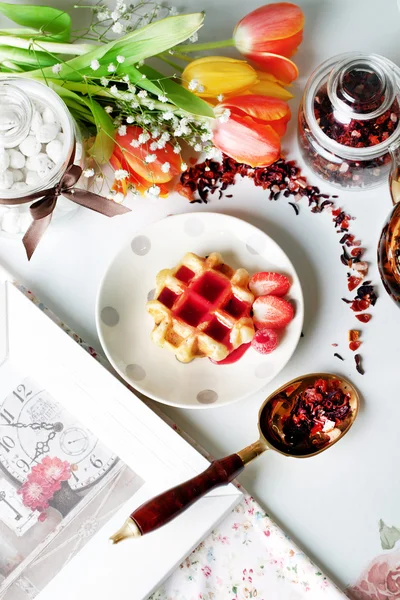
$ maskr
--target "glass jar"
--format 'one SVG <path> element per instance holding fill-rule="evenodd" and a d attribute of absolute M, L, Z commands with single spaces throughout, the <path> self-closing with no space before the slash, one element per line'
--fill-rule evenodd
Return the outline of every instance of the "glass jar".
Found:
<path fill-rule="evenodd" d="M 390 145 L 397 142 L 400 137 L 400 109 L 399 68 L 389 60 L 381 56 L 372 54 L 346 53 L 334 57 L 321 64 L 311 75 L 306 85 L 299 111 L 298 134 L 301 153 L 306 163 L 316 174 L 338 187 L 350 189 L 370 188 L 380 184 L 382 180 L 387 179 L 391 166 Z"/>
<path fill-rule="evenodd" d="M 43 84 L 34 80 L 14 77 L 0 81 L 0 235 L 8 237 L 20 237 L 25 233 L 32 221 L 28 207 L 34 202 L 24 197 L 30 194 L 53 187 L 59 182 L 71 161 L 82 167 L 83 156 L 81 138 L 77 127 L 67 107 L 60 97 L 50 88 Z M 79 206 L 60 196 L 52 216 L 53 220 L 72 215 Z"/>

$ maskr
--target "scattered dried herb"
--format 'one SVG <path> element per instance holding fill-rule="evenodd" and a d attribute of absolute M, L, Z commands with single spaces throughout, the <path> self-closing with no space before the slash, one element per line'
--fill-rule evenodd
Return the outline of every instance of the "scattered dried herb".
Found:
<path fill-rule="evenodd" d="M 356 370 L 362 375 L 366 374 L 365 373 L 361 363 L 361 358 L 360 354 L 356 354 L 354 357 L 356 365 Z"/>
<path fill-rule="evenodd" d="M 342 264 L 353 271 L 347 273 L 347 283 L 349 291 L 358 290 L 354 300 L 342 298 L 343 302 L 347 303 L 354 312 L 362 312 L 375 304 L 377 297 L 371 281 L 362 283 L 368 272 L 368 262 L 361 260 L 365 250 L 349 229 L 354 218 L 340 207 L 335 207 L 335 200 L 338 196 L 321 193 L 318 187 L 309 184 L 294 161 L 288 161 L 282 158 L 267 167 L 252 168 L 223 155 L 222 162 L 208 159 L 202 163 L 194 165 L 182 174 L 177 191 L 191 202 L 208 203 L 217 192 L 220 199 L 228 187 L 235 185 L 237 177 L 247 177 L 253 180 L 255 186 L 260 187 L 269 192 L 268 199 L 274 201 L 282 197 L 286 198 L 297 216 L 299 212 L 299 201 L 305 198 L 312 213 L 331 212 L 334 226 L 337 231 L 343 234 L 339 240 L 342 250 L 340 257 Z M 362 322 L 368 322 L 371 316 L 355 315 Z M 232 193 L 225 196 L 231 197 Z"/>
<path fill-rule="evenodd" d="M 344 361 L 344 358 L 338 353 L 334 353 L 334 357 L 336 357 L 342 361 Z"/>

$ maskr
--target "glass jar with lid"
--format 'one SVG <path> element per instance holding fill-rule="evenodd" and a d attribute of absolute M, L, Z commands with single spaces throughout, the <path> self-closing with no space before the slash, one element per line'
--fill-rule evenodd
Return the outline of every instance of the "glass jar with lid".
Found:
<path fill-rule="evenodd" d="M 29 209 L 34 200 L 29 200 L 29 195 L 51 188 L 58 184 L 69 165 L 73 163 L 83 167 L 83 153 L 79 131 L 67 107 L 60 97 L 47 86 L 34 80 L 14 77 L 0 80 L 0 235 L 8 237 L 20 237 L 26 232 L 32 221 Z M 60 196 L 53 214 L 53 220 L 70 215 L 78 209 L 77 205 Z"/>
<path fill-rule="evenodd" d="M 332 58 L 321 64 L 311 75 L 306 85 L 299 111 L 298 133 L 300 149 L 305 162 L 315 173 L 335 186 L 351 189 L 370 188 L 380 184 L 383 180 L 387 180 L 391 165 L 389 147 L 400 139 L 400 107 L 399 68 L 387 58 L 375 54 L 347 53 Z"/>

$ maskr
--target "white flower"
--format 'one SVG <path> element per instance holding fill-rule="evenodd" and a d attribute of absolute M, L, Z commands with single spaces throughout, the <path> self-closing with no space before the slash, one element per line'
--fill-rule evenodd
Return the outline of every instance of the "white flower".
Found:
<path fill-rule="evenodd" d="M 111 199 L 115 202 L 120 203 L 122 203 L 124 200 L 124 196 L 121 192 L 117 192 Z"/>
<path fill-rule="evenodd" d="M 145 156 L 145 162 L 149 164 L 155 162 L 157 158 L 158 157 L 154 154 L 149 154 Z"/>
<path fill-rule="evenodd" d="M 104 107 L 105 112 L 109 114 L 111 114 L 113 110 L 113 107 L 111 106 L 108 106 Z"/>
<path fill-rule="evenodd" d="M 196 32 L 191 36 L 190 36 L 188 40 L 190 43 L 194 43 L 198 41 L 198 33 Z"/>
<path fill-rule="evenodd" d="M 210 130 L 210 132 L 201 134 L 200 138 L 202 142 L 205 142 L 211 140 L 213 138 L 213 134 Z"/>
<path fill-rule="evenodd" d="M 163 113 L 162 118 L 165 120 L 169 120 L 173 119 L 174 116 L 172 112 L 171 111 L 167 111 Z"/>
<path fill-rule="evenodd" d="M 112 85 L 114 86 L 111 86 L 110 91 L 113 95 L 117 96 L 121 95 L 120 94 L 118 87 L 116 85 Z"/>
<path fill-rule="evenodd" d="M 139 98 L 143 99 L 147 97 L 147 92 L 146 90 L 142 90 L 137 94 Z"/>
<path fill-rule="evenodd" d="M 131 84 L 129 84 L 128 87 L 129 91 L 134 94 L 136 94 L 136 90 L 137 91 L 135 86 Z"/>
<path fill-rule="evenodd" d="M 160 135 L 160 131 L 156 128 L 151 130 L 151 134 L 153 139 L 158 137 Z"/>
<path fill-rule="evenodd" d="M 132 124 L 134 121 L 135 120 L 133 116 L 129 115 L 126 119 L 126 121 L 128 124 Z"/>
<path fill-rule="evenodd" d="M 218 117 L 217 117 L 220 122 L 223 123 L 227 122 L 229 119 L 231 114 L 229 109 L 225 109 L 222 114 Z"/>
<path fill-rule="evenodd" d="M 174 136 L 178 137 L 182 136 L 183 132 L 182 129 L 178 128 L 176 129 L 175 129 L 173 133 L 174 133 Z"/>
<path fill-rule="evenodd" d="M 159 195 L 161 191 L 159 187 L 155 185 L 153 185 L 146 191 L 150 194 L 154 196 L 159 196 Z"/>
<path fill-rule="evenodd" d="M 143 123 L 147 125 L 151 123 L 151 120 L 148 118 L 144 117 L 142 120 Z"/>
<path fill-rule="evenodd" d="M 198 88 L 199 82 L 197 79 L 193 79 L 189 82 L 188 86 L 188 88 L 190 91 L 194 91 Z"/>
<path fill-rule="evenodd" d="M 124 75 L 122 79 L 123 79 L 124 82 L 129 83 L 130 79 L 129 75 L 127 74 L 125 75 Z"/>
<path fill-rule="evenodd" d="M 181 146 L 179 144 L 175 144 L 173 148 L 173 152 L 176 154 L 179 154 L 181 151 Z"/>
<path fill-rule="evenodd" d="M 92 60 L 90 64 L 90 68 L 94 71 L 98 70 L 100 66 L 99 60 L 95 59 L 93 60 Z"/>
<path fill-rule="evenodd" d="M 137 140 L 133 139 L 130 143 L 130 145 L 134 148 L 138 148 L 141 144 L 142 143 L 138 141 L 140 140 Z"/>
<path fill-rule="evenodd" d="M 154 102 L 152 101 L 148 101 L 147 104 L 147 108 L 148 106 L 149 110 L 154 110 L 155 106 Z"/>
<path fill-rule="evenodd" d="M 102 86 L 107 87 L 107 86 L 109 82 L 109 80 L 105 77 L 101 77 L 100 80 L 101 85 L 104 85 Z"/>
<path fill-rule="evenodd" d="M 105 10 L 97 13 L 97 17 L 99 21 L 102 21 L 110 19 L 111 16 L 109 11 L 107 10 Z"/>
<path fill-rule="evenodd" d="M 163 132 L 161 136 L 161 140 L 165 141 L 169 141 L 171 136 L 170 135 L 168 132 Z"/>
<path fill-rule="evenodd" d="M 194 147 L 194 150 L 197 152 L 201 152 L 202 150 L 203 149 L 201 144 L 200 143 L 196 143 Z"/>
<path fill-rule="evenodd" d="M 121 55 L 118 55 L 116 58 L 117 62 L 121 64 L 125 61 L 125 57 Z"/>
<path fill-rule="evenodd" d="M 111 72 L 115 72 L 117 68 L 113 63 L 110 63 L 107 68 L 108 72 L 113 73 Z"/>
<path fill-rule="evenodd" d="M 118 129 L 118 134 L 121 136 L 125 136 L 127 132 L 127 130 L 126 125 L 121 125 Z"/>
<path fill-rule="evenodd" d="M 170 171 L 170 163 L 168 162 L 166 162 L 162 164 L 161 169 L 162 172 L 167 173 Z"/>
<path fill-rule="evenodd" d="M 135 100 L 133 100 L 130 104 L 131 108 L 136 109 L 139 107 L 139 103 Z"/>
<path fill-rule="evenodd" d="M 172 5 L 169 9 L 169 15 L 171 16 L 175 16 L 179 14 L 177 8 L 173 6 Z"/>
<path fill-rule="evenodd" d="M 122 23 L 118 22 L 115 22 L 112 27 L 112 31 L 117 34 L 119 34 L 123 32 L 123 27 Z"/>
<path fill-rule="evenodd" d="M 138 137 L 138 139 L 141 144 L 147 142 L 150 138 L 150 134 L 146 132 L 142 132 Z"/>
<path fill-rule="evenodd" d="M 150 145 L 149 147 L 151 151 L 153 151 L 157 150 L 158 146 L 158 143 L 155 141 L 153 141 Z"/>
<path fill-rule="evenodd" d="M 60 63 L 58 63 L 52 66 L 52 72 L 56 74 L 59 74 L 61 72 L 62 66 Z"/>
<path fill-rule="evenodd" d="M 87 168 L 89 169 L 85 169 L 82 174 L 85 178 L 89 178 L 93 176 L 94 174 L 94 169 L 92 168 Z"/>
<path fill-rule="evenodd" d="M 223 94 L 219 94 L 218 96 L 217 94 L 217 98 L 219 102 L 222 102 L 224 98 L 224 95 Z"/>
<path fill-rule="evenodd" d="M 166 141 L 165 141 L 160 138 L 161 139 L 157 142 L 157 146 L 159 149 L 163 149 L 165 147 L 166 143 Z"/>
<path fill-rule="evenodd" d="M 142 74 L 142 79 L 146 79 L 146 75 L 144 74 Z"/>
<path fill-rule="evenodd" d="M 115 171 L 114 175 L 116 180 L 119 181 L 120 181 L 127 178 L 129 175 L 128 171 L 127 171 L 123 169 L 119 169 Z"/>
<path fill-rule="evenodd" d="M 137 64 L 137 67 L 140 67 L 144 65 L 144 60 L 140 60 Z M 143 76 L 142 77 L 143 79 Z M 145 79 L 145 76 L 144 77 Z"/>
<path fill-rule="evenodd" d="M 181 165 L 181 171 L 183 172 L 187 170 L 188 166 L 185 162 L 182 162 Z"/>
<path fill-rule="evenodd" d="M 205 87 L 203 85 L 199 85 L 197 86 L 197 90 L 199 93 L 203 93 L 205 91 Z"/>
<path fill-rule="evenodd" d="M 159 94 L 158 99 L 160 102 L 164 103 L 168 102 L 168 99 L 166 95 L 160 95 Z"/>

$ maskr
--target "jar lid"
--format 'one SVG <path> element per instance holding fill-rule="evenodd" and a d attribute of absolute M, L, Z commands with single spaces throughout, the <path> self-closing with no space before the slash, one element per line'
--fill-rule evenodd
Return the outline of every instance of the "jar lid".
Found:
<path fill-rule="evenodd" d="M 382 56 L 357 53 L 350 53 L 334 57 L 321 65 L 311 76 L 305 91 L 305 115 L 310 128 L 323 146 L 342 157 L 356 160 L 376 157 L 388 151 L 388 146 L 400 137 L 400 97 L 398 69 L 392 62 Z"/>

